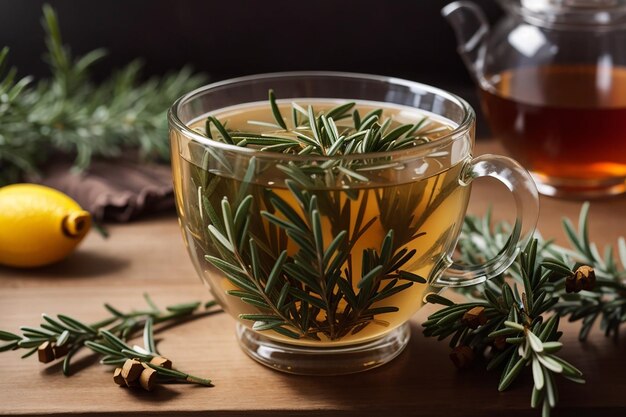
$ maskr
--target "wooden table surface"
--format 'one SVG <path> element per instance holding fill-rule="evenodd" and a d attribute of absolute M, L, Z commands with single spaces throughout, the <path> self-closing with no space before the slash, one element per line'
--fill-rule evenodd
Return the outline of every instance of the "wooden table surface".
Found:
<path fill-rule="evenodd" d="M 392 416 L 539 416 L 539 411 L 529 409 L 531 378 L 528 374 L 509 391 L 497 394 L 498 375 L 480 367 L 458 372 L 449 361 L 447 344 L 422 337 L 420 324 L 429 312 L 425 307 L 412 320 L 412 337 L 408 348 L 390 364 L 362 374 L 332 377 L 307 377 L 282 374 L 255 363 L 240 350 L 235 339 L 234 320 L 225 314 L 219 314 L 171 328 L 159 346 L 162 353 L 171 358 L 179 369 L 212 378 L 216 387 L 208 388 L 186 385 L 161 386 L 151 393 L 120 388 L 113 384 L 111 369 L 96 364 L 95 357 L 85 352 L 76 359 L 77 372 L 69 378 L 60 373 L 60 364 L 42 365 L 34 358 L 20 361 L 18 352 L 0 353 L 0 415 L 74 415 L 84 413 L 100 415 L 169 415 L 262 416 L 300 415 L 315 416 L 360 416 L 385 414 Z M 94 322 L 103 316 L 102 303 L 109 302 L 122 309 L 142 304 L 142 293 L 147 290 L 159 304 L 209 299 L 209 294 L 197 278 L 185 251 L 175 217 L 171 215 L 110 227 L 111 236 L 107 241 L 92 232 L 79 250 L 63 263 L 35 271 L 20 271 L 0 267 L 0 328 L 16 332 L 20 325 L 37 325 L 41 312 L 69 314 Z M 626 416 L 626 362 L 625 337 L 617 345 L 606 339 L 596 330 L 585 344 L 577 341 L 578 324 L 565 324 L 563 357 L 580 367 L 587 379 L 587 385 L 578 385 L 559 379 L 560 401 L 554 416 Z M 621 233 L 626 234 L 626 197 L 593 202 L 591 212 L 591 237 L 601 244 L 613 242 Z M 512 202 L 500 186 L 487 180 L 476 184 L 473 191 L 470 213 L 482 213 L 492 203 L 500 218 L 512 218 Z M 553 236 L 563 243 L 560 221 L 561 216 L 577 217 L 581 203 L 543 198 L 539 226 L 544 236 Z M 479 143 L 477 153 L 499 151 L 493 143 Z"/>

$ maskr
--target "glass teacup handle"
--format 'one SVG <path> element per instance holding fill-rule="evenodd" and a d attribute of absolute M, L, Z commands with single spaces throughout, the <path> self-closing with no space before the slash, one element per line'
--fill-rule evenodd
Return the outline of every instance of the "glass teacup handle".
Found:
<path fill-rule="evenodd" d="M 478 157 L 470 161 L 466 166 L 460 179 L 461 184 L 467 186 L 474 180 L 481 177 L 492 177 L 503 183 L 513 195 L 517 212 L 514 226 L 510 236 L 504 248 L 493 258 L 480 265 L 463 265 L 446 261 L 442 267 L 449 265 L 443 272 L 441 276 L 434 280 L 433 285 L 454 287 L 478 284 L 503 272 L 511 265 L 521 250 L 527 243 L 534 233 L 539 213 L 539 201 L 537 188 L 530 174 L 518 163 L 512 159 L 504 156 L 487 154 Z"/>

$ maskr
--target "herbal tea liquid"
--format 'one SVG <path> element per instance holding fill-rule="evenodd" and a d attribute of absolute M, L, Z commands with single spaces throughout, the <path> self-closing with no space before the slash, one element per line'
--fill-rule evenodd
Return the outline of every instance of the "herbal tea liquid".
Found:
<path fill-rule="evenodd" d="M 493 132 L 513 157 L 539 177 L 570 185 L 593 188 L 594 184 L 613 180 L 619 183 L 626 175 L 626 68 L 607 68 L 592 66 L 547 66 L 526 68 L 500 73 L 490 78 L 491 90 L 481 90 L 483 106 L 489 119 Z"/>
<path fill-rule="evenodd" d="M 362 227 L 366 230 L 354 241 L 349 258 L 342 266 L 342 278 L 350 277 L 352 290 L 357 294 L 365 253 L 369 250 L 380 251 L 386 236 L 393 230 L 394 253 L 414 251 L 402 269 L 428 278 L 438 262 L 453 249 L 468 199 L 469 187 L 460 187 L 458 180 L 463 163 L 459 163 L 446 170 L 440 170 L 411 182 L 383 187 L 362 183 L 353 189 L 334 188 L 308 191 L 316 197 L 320 211 L 323 245 L 326 249 L 341 232 L 346 230 L 349 239 L 355 238 L 353 231 Z M 173 166 L 175 186 L 188 201 L 178 207 L 186 207 L 185 213 L 179 213 L 186 241 L 197 269 L 211 288 L 214 295 L 233 315 L 246 314 L 263 314 L 264 310 L 226 292 L 243 290 L 226 277 L 223 272 L 206 260 L 206 256 L 222 257 L 208 229 L 215 221 L 220 222 L 222 202 L 225 196 L 235 210 L 246 196 L 252 196 L 250 215 L 249 234 L 259 247 L 263 274 L 269 274 L 274 261 L 264 263 L 265 256 L 285 250 L 290 258 L 297 258 L 300 244 L 273 226 L 260 212 L 272 211 L 283 220 L 289 220 L 276 210 L 274 200 L 279 199 L 299 216 L 305 216 L 301 205 L 292 191 L 279 184 L 256 177 L 248 184 L 242 183 L 241 178 L 231 178 L 184 160 L 179 164 L 175 161 Z M 292 344 L 324 346 L 347 344 L 374 339 L 405 322 L 422 304 L 425 291 L 429 288 L 426 283 L 416 283 L 375 304 L 371 308 L 397 307 L 398 311 L 376 314 L 371 318 L 350 322 L 350 311 L 345 300 L 340 300 L 332 314 L 337 324 L 333 330 L 328 328 L 329 319 L 327 311 L 320 310 L 309 321 L 308 327 L 318 338 L 290 339 L 270 330 L 263 332 L 266 336 L 287 341 Z M 262 129 L 248 124 L 247 120 L 272 121 L 272 115 L 266 103 L 260 105 L 226 109 L 214 115 L 233 129 Z M 420 121 L 425 115 L 412 109 L 387 106 L 376 102 L 376 108 L 383 108 L 387 115 L 407 123 Z M 431 135 L 430 140 L 436 140 L 451 127 L 433 119 L 430 126 L 443 129 Z M 309 313 L 303 311 L 303 303 L 297 300 L 288 314 L 300 318 Z M 314 101 L 313 105 L 317 111 L 333 107 L 336 103 Z M 361 103 L 358 107 L 364 114 L 373 107 Z M 205 123 L 201 121 L 192 126 L 201 131 Z M 300 282 L 291 282 L 294 287 L 306 289 Z M 311 277 L 316 280 L 328 282 L 328 277 Z M 381 282 L 381 289 L 393 280 Z M 282 112 L 287 115 L 289 108 L 283 107 Z M 215 211 L 218 215 L 212 217 L 208 211 Z M 242 320 L 243 324 L 250 326 L 250 321 Z M 306 107 L 307 101 L 297 101 Z M 336 288 L 332 293 L 339 294 Z"/>

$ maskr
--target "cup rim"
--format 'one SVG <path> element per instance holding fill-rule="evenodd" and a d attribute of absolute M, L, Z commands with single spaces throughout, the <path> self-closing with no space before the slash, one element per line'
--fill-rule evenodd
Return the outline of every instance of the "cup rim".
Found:
<path fill-rule="evenodd" d="M 463 136 L 471 129 L 476 117 L 475 112 L 469 103 L 461 97 L 440 88 L 417 82 L 395 77 L 352 72 L 330 71 L 287 71 L 256 74 L 232 78 L 208 84 L 191 91 L 178 98 L 168 110 L 168 122 L 192 140 L 201 144 L 240 154 L 244 156 L 299 162 L 373 159 L 387 157 L 409 157 L 445 147 L 458 138 Z M 256 80 L 264 80 L 287 77 L 317 77 L 348 78 L 367 81 L 376 81 L 405 86 L 413 89 L 417 89 L 443 97 L 458 104 L 463 112 L 462 120 L 455 128 L 445 135 L 432 142 L 422 144 L 406 149 L 378 152 L 332 156 L 316 155 L 297 155 L 258 150 L 251 148 L 237 146 L 214 140 L 198 133 L 192 129 L 179 118 L 178 113 L 183 104 L 213 89 Z"/>

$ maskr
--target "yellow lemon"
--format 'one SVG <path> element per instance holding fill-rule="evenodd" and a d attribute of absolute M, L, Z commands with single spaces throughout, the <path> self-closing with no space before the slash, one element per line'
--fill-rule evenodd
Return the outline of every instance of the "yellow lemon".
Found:
<path fill-rule="evenodd" d="M 70 254 L 88 232 L 91 225 L 91 216 L 67 195 L 48 187 L 32 184 L 15 184 L 0 188 L 0 264 L 18 267 L 37 267 L 53 263 L 61 260 Z"/>

